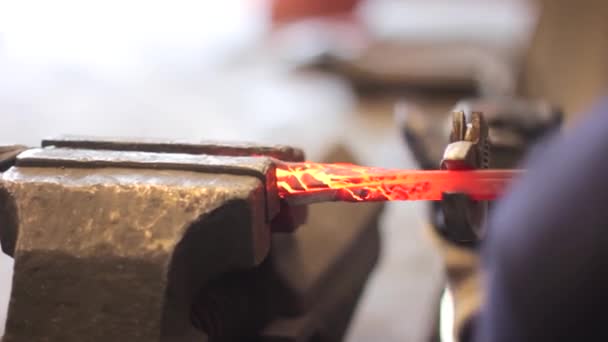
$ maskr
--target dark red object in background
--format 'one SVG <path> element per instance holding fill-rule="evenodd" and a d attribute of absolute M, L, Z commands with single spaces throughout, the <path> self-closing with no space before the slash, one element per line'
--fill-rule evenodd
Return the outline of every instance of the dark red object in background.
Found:
<path fill-rule="evenodd" d="M 360 2 L 357 0 L 274 0 L 272 3 L 272 22 L 286 22 L 313 17 L 336 16 L 348 15 L 356 6 Z"/>

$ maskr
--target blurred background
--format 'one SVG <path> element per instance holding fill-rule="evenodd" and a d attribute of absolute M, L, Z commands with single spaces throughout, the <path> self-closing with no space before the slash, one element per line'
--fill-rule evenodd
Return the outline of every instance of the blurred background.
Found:
<path fill-rule="evenodd" d="M 330 146 L 340 141 L 348 146 L 364 164 L 386 167 L 416 168 L 393 115 L 396 103 L 406 103 L 440 119 L 460 98 L 519 96 L 542 98 L 562 107 L 568 120 L 599 96 L 606 81 L 608 6 L 603 1 L 451 0 L 315 0 L 131 1 L 23 1 L 0 4 L 0 142 L 37 146 L 42 137 L 65 134 L 228 140 L 289 144 L 305 149 L 309 159 L 319 159 Z M 348 341 L 424 341 L 433 321 L 435 299 L 442 284 L 442 272 L 438 257 L 422 235 L 425 213 L 419 203 L 390 203 L 383 217 L 383 254 L 365 293 L 348 334 Z M 4 321 L 10 285 L 11 259 L 2 255 L 0 266 L 0 321 Z"/>

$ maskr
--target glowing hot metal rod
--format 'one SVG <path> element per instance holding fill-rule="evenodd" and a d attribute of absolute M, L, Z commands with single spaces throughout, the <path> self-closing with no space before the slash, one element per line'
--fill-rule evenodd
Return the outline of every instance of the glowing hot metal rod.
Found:
<path fill-rule="evenodd" d="M 338 163 L 332 164 L 305 162 L 295 163 L 278 163 L 276 172 L 279 195 L 290 204 L 308 204 L 317 202 L 332 201 L 362 202 L 369 201 L 422 200 L 441 200 L 443 192 L 459 192 L 467 194 L 474 200 L 492 200 L 497 198 L 505 189 L 514 177 L 521 175 L 524 171 L 518 170 L 481 170 L 455 171 L 435 170 L 431 171 L 415 170 L 395 170 Z"/>

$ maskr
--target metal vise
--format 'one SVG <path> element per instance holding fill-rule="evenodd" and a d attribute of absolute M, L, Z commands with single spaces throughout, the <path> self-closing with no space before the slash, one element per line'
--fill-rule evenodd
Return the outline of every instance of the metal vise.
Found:
<path fill-rule="evenodd" d="M 283 146 L 170 142 L 147 140 L 132 141 L 78 137 L 43 140 L 41 148 L 5 147 L 0 150 L 0 176 L 0 237 L 3 251 L 15 258 L 13 282 L 4 341 L 216 341 L 239 340 L 284 341 L 336 341 L 342 337 L 359 295 L 379 253 L 377 222 L 382 206 L 374 204 L 355 210 L 342 204 L 311 210 L 308 225 L 294 232 L 295 228 L 305 221 L 305 208 L 290 208 L 280 201 L 276 191 L 274 160 L 299 161 L 305 157 L 300 150 Z M 272 235 L 273 230 L 293 233 Z"/>

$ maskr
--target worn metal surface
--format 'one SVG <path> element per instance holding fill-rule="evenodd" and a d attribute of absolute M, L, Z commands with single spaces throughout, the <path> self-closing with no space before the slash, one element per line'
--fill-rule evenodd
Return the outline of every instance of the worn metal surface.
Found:
<path fill-rule="evenodd" d="M 25 146 L 19 145 L 0 145 L 0 172 L 7 170 L 11 166 L 13 165 L 15 161 L 18 154 L 27 149 Z"/>
<path fill-rule="evenodd" d="M 58 137 L 45 139 L 41 142 L 43 147 L 50 146 L 89 149 L 154 152 L 198 154 L 202 154 L 232 156 L 266 156 L 275 158 L 286 161 L 304 161 L 304 154 L 302 150 L 288 146 L 282 145 L 273 145 L 267 146 L 251 143 L 233 142 L 233 143 L 210 141 L 191 142 L 185 141 L 136 138 L 127 139 L 123 138 L 93 137 L 87 136 L 66 135 Z"/>
<path fill-rule="evenodd" d="M 15 164 L 17 155 L 26 149 L 26 146 L 16 145 L 0 145 L 0 241 L 11 241 L 10 245 L 2 244 L 2 249 L 5 253 L 14 249 L 15 231 L 10 228 L 16 226 L 16 210 L 14 202 L 10 199 L 10 195 L 4 187 L 2 179 L 2 173 Z"/>
<path fill-rule="evenodd" d="M 84 341 L 126 340 L 131 341 L 183 341 L 204 340 L 205 334 L 192 324 L 192 305 L 203 287 L 222 274 L 252 269 L 263 261 L 270 248 L 270 223 L 279 211 L 280 203 L 274 187 L 274 167 L 270 158 L 234 157 L 128 151 L 94 150 L 51 147 L 26 151 L 17 158 L 16 165 L 3 174 L 0 195 L 0 226 L 3 251 L 15 257 L 13 285 L 4 341 Z"/>
<path fill-rule="evenodd" d="M 256 177 L 209 174 L 184 171 L 155 171 L 108 168 L 92 173 L 87 169 L 16 167 L 4 174 L 4 184 L 17 208 L 17 226 L 9 230 L 17 233 L 13 286 L 4 341 L 29 341 L 39 339 L 62 341 L 103 340 L 155 341 L 169 339 L 186 340 L 198 334 L 190 323 L 190 304 L 198 288 L 220 271 L 252 267 L 261 262 L 268 250 L 270 233 L 264 219 L 263 185 Z"/>
<path fill-rule="evenodd" d="M 136 169 L 181 170 L 223 174 L 249 175 L 260 179 L 266 189 L 265 195 L 266 215 L 268 222 L 279 212 L 279 203 L 276 186 L 276 177 L 275 166 L 271 159 L 263 157 L 235 157 L 211 155 L 194 155 L 182 153 L 164 153 L 125 151 L 96 150 L 61 148 L 39 148 L 25 151 L 17 157 L 16 166 L 47 167 L 95 168 L 118 167 Z"/>
<path fill-rule="evenodd" d="M 24 151 L 15 161 L 16 165 L 3 174 L 0 190 L 0 238 L 4 252 L 15 256 L 13 286 L 4 341 L 105 341 L 109 340 L 148 341 L 230 341 L 251 338 L 272 341 L 335 341 L 342 337 L 366 280 L 379 256 L 378 218 L 383 204 L 332 204 L 313 207 L 310 223 L 293 234 L 277 234 L 271 238 L 271 230 L 291 231 L 305 220 L 307 209 L 285 206 L 274 192 L 274 166 L 270 158 L 213 156 L 183 153 L 104 150 L 54 147 Z M 349 159 L 342 153 L 340 160 Z"/>

